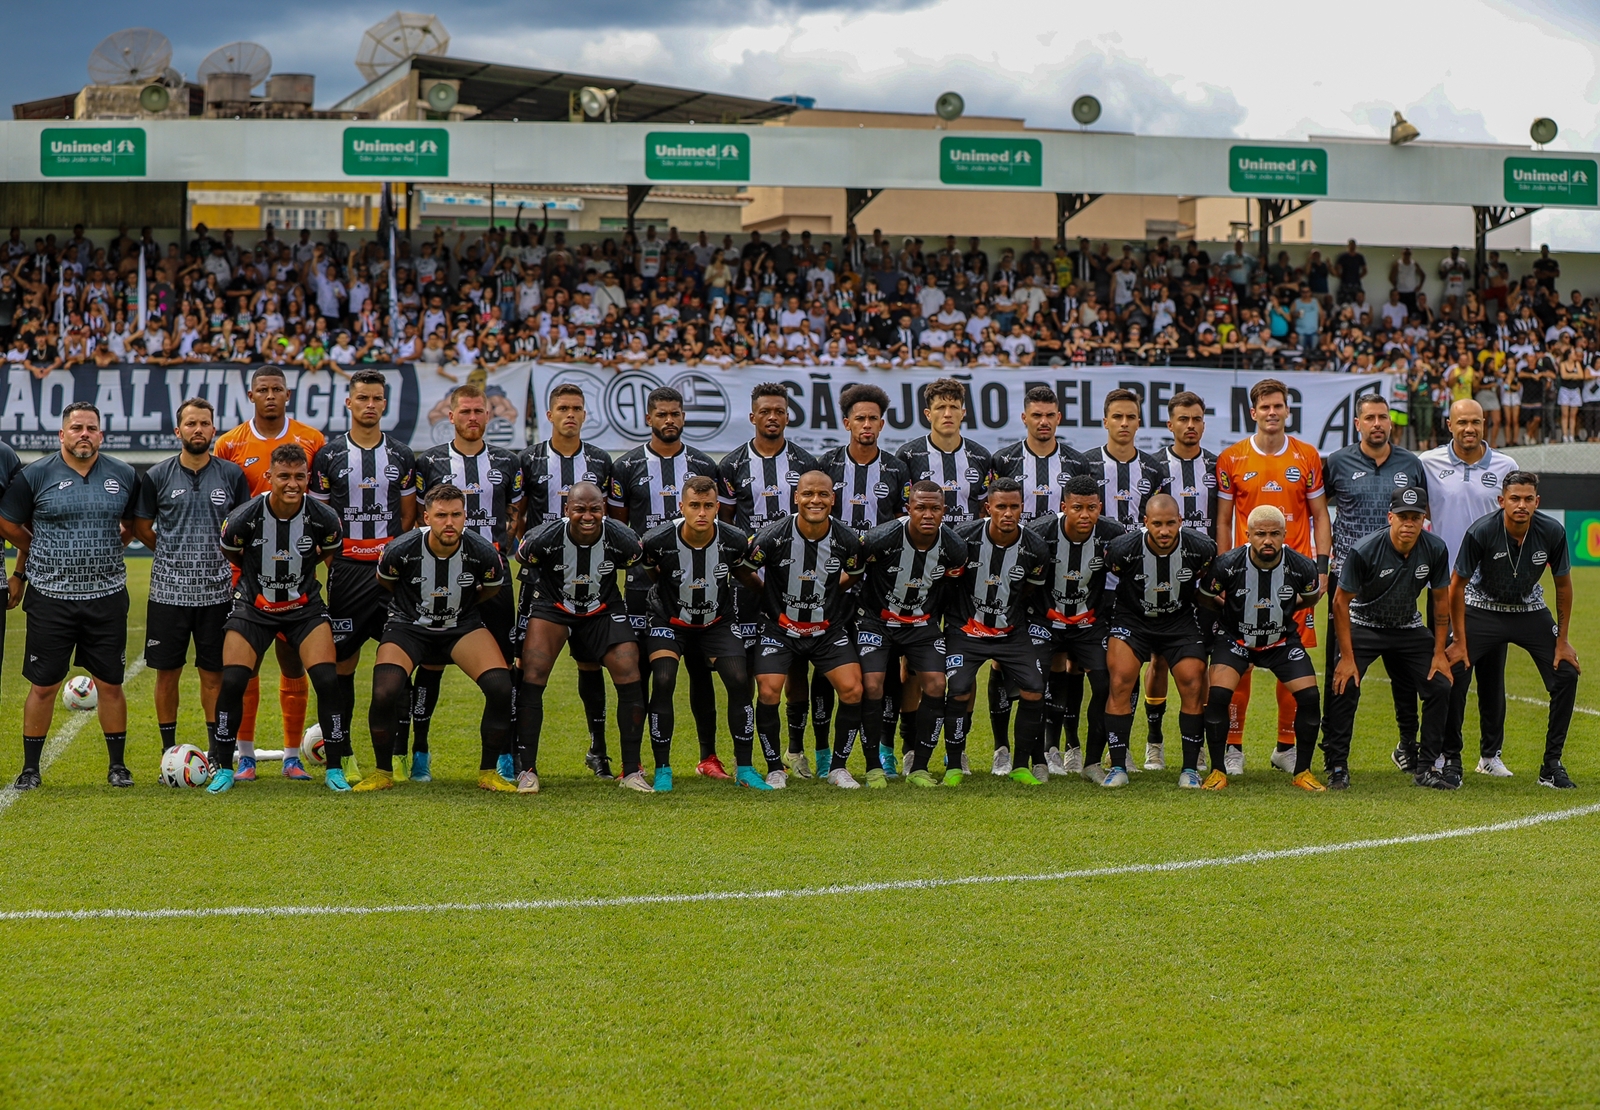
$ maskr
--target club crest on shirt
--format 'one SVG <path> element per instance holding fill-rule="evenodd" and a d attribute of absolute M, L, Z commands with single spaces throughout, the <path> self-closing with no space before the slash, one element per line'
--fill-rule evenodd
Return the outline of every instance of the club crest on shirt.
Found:
<path fill-rule="evenodd" d="M 211 491 L 210 498 L 213 504 L 220 507 L 225 505 L 228 499 L 228 495 L 226 490 L 219 488 Z"/>
<path fill-rule="evenodd" d="M 106 478 L 103 483 L 103 487 L 108 494 L 117 495 L 121 489 L 120 482 L 114 478 Z"/>
<path fill-rule="evenodd" d="M 1429 564 L 1424 563 L 1419 565 L 1415 572 L 1415 577 L 1419 580 L 1424 580 L 1429 576 L 1430 568 Z"/>
<path fill-rule="evenodd" d="M 1534 566 L 1543 566 L 1548 560 L 1548 555 L 1546 551 L 1540 550 L 1534 553 L 1532 557 L 1532 562 Z"/>
<path fill-rule="evenodd" d="M 1482 476 L 1481 481 L 1484 486 L 1492 488 L 1499 485 L 1499 476 L 1487 470 Z"/>
<path fill-rule="evenodd" d="M 1292 466 L 1286 469 L 1285 474 L 1286 479 L 1292 483 L 1298 483 L 1302 478 L 1302 472 L 1300 468 Z"/>

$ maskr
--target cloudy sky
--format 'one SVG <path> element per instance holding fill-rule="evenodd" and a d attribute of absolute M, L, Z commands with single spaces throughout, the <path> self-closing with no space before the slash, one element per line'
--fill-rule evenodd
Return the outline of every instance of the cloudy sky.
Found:
<path fill-rule="evenodd" d="M 944 88 L 962 92 L 969 113 L 1017 116 L 1036 126 L 1068 126 L 1072 98 L 1090 91 L 1105 104 L 1101 127 L 1145 133 L 1298 139 L 1310 134 L 1385 134 L 1397 107 L 1431 139 L 1525 143 L 1532 118 L 1549 115 L 1560 123 L 1559 149 L 1600 150 L 1600 4 L 1590 0 L 1348 0 L 1338 5 L 1297 6 L 1242 0 L 1210 5 L 1184 0 L 1109 3 L 1056 0 L 479 0 L 425 5 L 445 21 L 455 56 L 625 77 L 767 97 L 798 91 L 824 106 L 926 111 Z M 328 104 L 361 84 L 353 60 L 362 30 L 391 12 L 387 3 L 326 4 L 295 0 L 250 6 L 172 0 L 145 11 L 147 21 L 173 39 L 175 66 L 191 75 L 210 48 L 242 37 L 266 44 L 278 70 L 317 74 L 319 104 Z M 0 71 L 0 93 L 7 103 L 72 92 L 86 80 L 85 61 L 100 37 L 131 22 L 127 4 L 79 0 L 67 22 L 52 5 L 8 5 L 8 62 Z M 1533 217 L 1535 242 L 1600 251 L 1600 215 L 1543 212 Z"/>

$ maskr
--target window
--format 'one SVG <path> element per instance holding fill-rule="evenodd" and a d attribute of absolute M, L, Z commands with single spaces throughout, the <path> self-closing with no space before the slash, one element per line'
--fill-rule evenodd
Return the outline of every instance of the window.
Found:
<path fill-rule="evenodd" d="M 330 207 L 263 207 L 262 212 L 262 227 L 270 224 L 279 230 L 319 230 L 340 228 L 342 224 L 343 209 Z"/>

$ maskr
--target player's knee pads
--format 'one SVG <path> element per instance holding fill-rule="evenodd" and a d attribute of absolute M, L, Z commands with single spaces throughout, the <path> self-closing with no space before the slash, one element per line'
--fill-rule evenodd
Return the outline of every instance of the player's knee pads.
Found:
<path fill-rule="evenodd" d="M 1210 689 L 1204 715 L 1207 722 L 1212 723 L 1226 722 L 1229 717 L 1229 708 L 1235 692 L 1219 686 L 1213 685 Z"/>
<path fill-rule="evenodd" d="M 221 688 L 218 697 L 230 699 L 242 699 L 254 675 L 252 668 L 240 665 L 224 665 L 222 672 Z"/>
<path fill-rule="evenodd" d="M 405 668 L 395 664 L 381 663 L 374 666 L 372 685 L 372 705 L 379 708 L 391 717 L 397 717 L 405 707 L 408 690 L 409 676 Z"/>

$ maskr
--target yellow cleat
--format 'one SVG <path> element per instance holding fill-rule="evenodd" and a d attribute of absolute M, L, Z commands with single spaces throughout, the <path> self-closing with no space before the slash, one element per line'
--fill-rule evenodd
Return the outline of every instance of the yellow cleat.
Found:
<path fill-rule="evenodd" d="M 1213 769 L 1202 785 L 1200 789 L 1213 791 L 1222 790 L 1228 786 L 1228 776 L 1221 769 Z"/>
<path fill-rule="evenodd" d="M 396 783 L 393 773 L 376 768 L 371 774 L 363 778 L 351 789 L 355 792 L 368 792 L 391 789 L 395 787 Z"/>
<path fill-rule="evenodd" d="M 1322 792 L 1327 789 L 1314 775 L 1309 769 L 1298 774 L 1293 778 L 1292 782 L 1295 787 L 1308 792 Z"/>
<path fill-rule="evenodd" d="M 495 792 L 517 793 L 517 787 L 514 783 L 508 782 L 501 777 L 496 769 L 480 770 L 477 784 L 479 789 Z"/>

